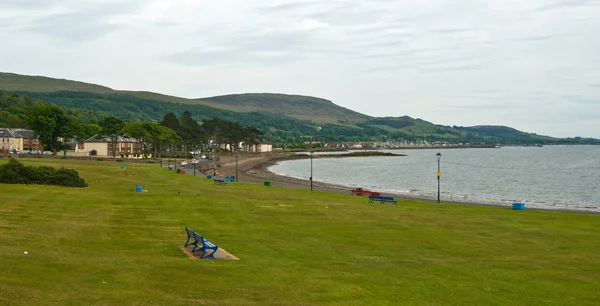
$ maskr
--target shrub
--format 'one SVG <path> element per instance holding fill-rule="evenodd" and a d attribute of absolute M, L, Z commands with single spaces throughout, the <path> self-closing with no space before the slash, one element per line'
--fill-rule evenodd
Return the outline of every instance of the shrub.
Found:
<path fill-rule="evenodd" d="M 116 162 L 123 162 L 123 159 L 115 159 Z"/>
<path fill-rule="evenodd" d="M 66 156 L 61 156 L 60 159 L 68 159 L 68 157 Z"/>
<path fill-rule="evenodd" d="M 146 162 L 152 164 L 156 162 L 154 160 L 150 160 Z"/>
<path fill-rule="evenodd" d="M 96 158 L 97 161 L 104 161 L 104 158 L 100 157 L 101 158 Z"/>
<path fill-rule="evenodd" d="M 15 159 L 11 159 L 8 163 L 0 166 L 0 183 L 9 184 L 30 184 L 55 185 L 69 187 L 88 187 L 87 183 L 81 178 L 79 176 L 78 172 L 72 169 L 68 169 L 62 168 L 58 170 L 54 168 L 46 166 L 34 167 L 25 165 Z"/>

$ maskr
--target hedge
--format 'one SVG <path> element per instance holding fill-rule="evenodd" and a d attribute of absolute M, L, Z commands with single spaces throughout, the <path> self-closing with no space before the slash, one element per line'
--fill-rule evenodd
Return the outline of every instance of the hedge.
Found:
<path fill-rule="evenodd" d="M 13 158 L 7 163 L 0 166 L 0 183 L 9 184 L 29 184 L 52 185 L 71 187 L 88 187 L 87 183 L 81 178 L 79 176 L 78 172 L 72 169 L 64 169 L 66 168 L 57 169 L 46 166 L 35 167 L 31 166 L 26 166 L 20 162 Z"/>

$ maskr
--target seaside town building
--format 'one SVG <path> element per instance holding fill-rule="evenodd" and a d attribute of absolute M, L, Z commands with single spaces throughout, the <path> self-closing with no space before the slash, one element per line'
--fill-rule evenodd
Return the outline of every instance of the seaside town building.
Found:
<path fill-rule="evenodd" d="M 35 135 L 33 131 L 24 129 L 14 129 L 0 128 L 0 143 L 2 151 L 41 151 L 43 147 L 41 142 L 39 140 Z"/>

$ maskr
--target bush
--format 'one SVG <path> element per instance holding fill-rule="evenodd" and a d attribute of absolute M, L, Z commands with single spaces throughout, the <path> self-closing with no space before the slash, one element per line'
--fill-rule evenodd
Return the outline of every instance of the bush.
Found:
<path fill-rule="evenodd" d="M 123 159 L 115 159 L 116 162 L 123 162 Z"/>
<path fill-rule="evenodd" d="M 154 160 L 151 160 L 147 161 L 147 163 L 153 164 L 156 162 Z"/>
<path fill-rule="evenodd" d="M 60 159 L 68 159 L 68 157 L 66 156 L 61 156 Z"/>
<path fill-rule="evenodd" d="M 0 165 L 0 183 L 9 184 L 29 184 L 52 185 L 71 187 L 88 187 L 87 183 L 81 178 L 79 177 L 78 172 L 72 169 L 68 169 L 62 168 L 58 170 L 54 168 L 46 166 L 35 167 L 31 166 L 26 166 L 20 162 L 12 158 L 7 164 Z"/>
<path fill-rule="evenodd" d="M 96 158 L 97 161 L 104 161 L 104 158 L 100 157 L 101 158 Z"/>

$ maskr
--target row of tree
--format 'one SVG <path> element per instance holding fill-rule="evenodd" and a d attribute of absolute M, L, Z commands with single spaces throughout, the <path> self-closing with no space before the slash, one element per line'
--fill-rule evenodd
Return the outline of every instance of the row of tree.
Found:
<path fill-rule="evenodd" d="M 218 144 L 229 144 L 229 148 L 238 148 L 240 142 L 251 144 L 258 143 L 263 132 L 254 127 L 245 127 L 233 122 L 218 118 L 210 119 L 203 119 L 201 123 L 193 119 L 190 112 L 185 111 L 180 119 L 173 113 L 166 114 L 160 122 L 146 121 L 137 120 L 132 122 L 127 122 L 117 117 L 96 112 L 92 113 L 86 110 L 68 109 L 52 104 L 45 103 L 16 95 L 10 95 L 0 90 L 0 119 L 4 117 L 13 122 L 0 123 L 6 127 L 19 128 L 28 128 L 34 131 L 46 149 L 51 151 L 55 154 L 59 151 L 67 148 L 67 142 L 75 142 L 80 143 L 95 136 L 109 139 L 112 144 L 112 155 L 117 156 L 117 141 L 123 136 L 135 139 L 139 144 L 144 155 L 161 156 L 164 151 L 180 151 L 183 146 L 194 150 L 219 149 Z"/>

